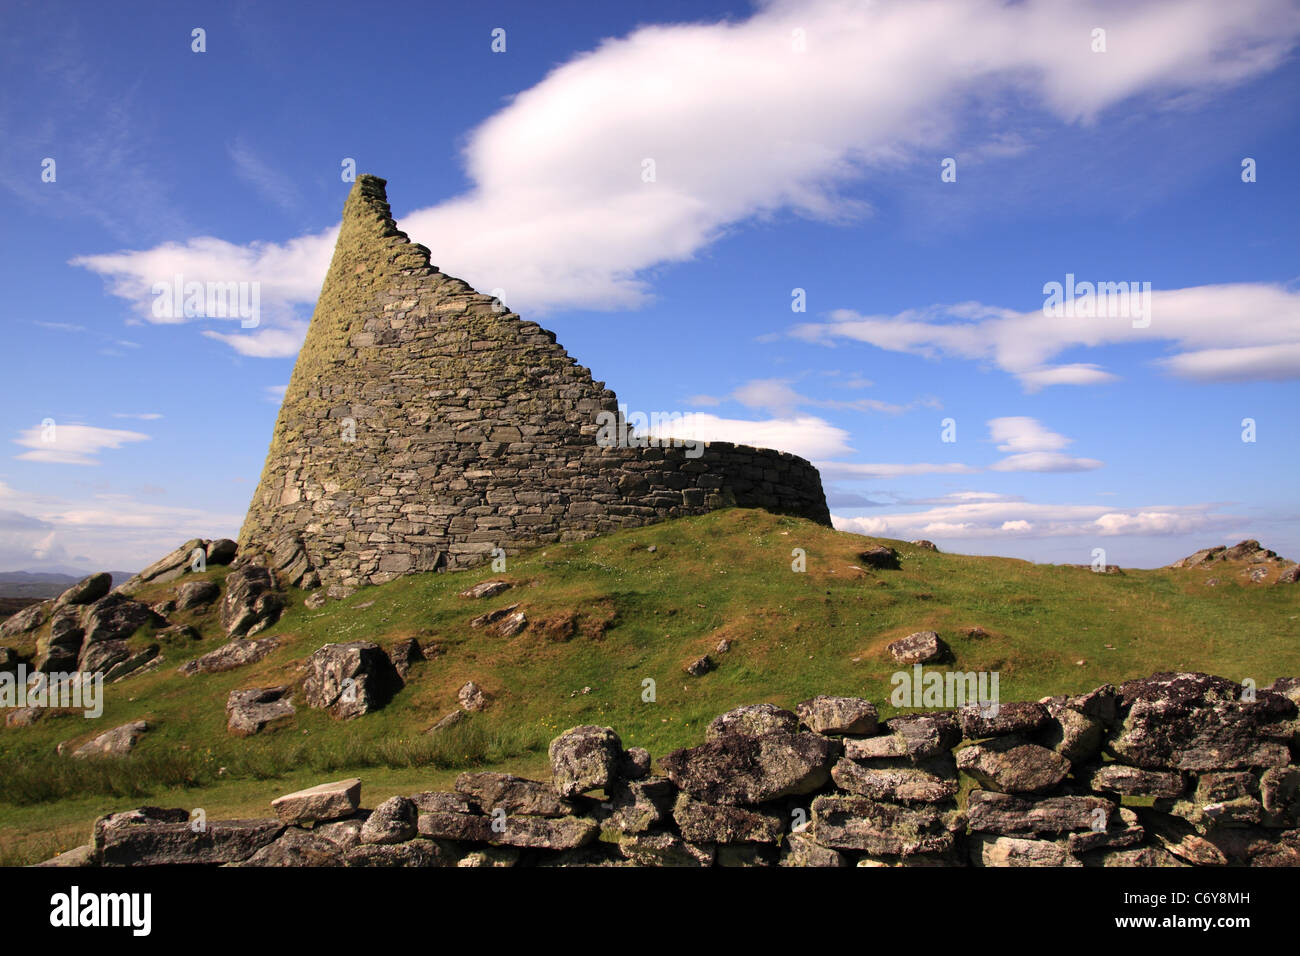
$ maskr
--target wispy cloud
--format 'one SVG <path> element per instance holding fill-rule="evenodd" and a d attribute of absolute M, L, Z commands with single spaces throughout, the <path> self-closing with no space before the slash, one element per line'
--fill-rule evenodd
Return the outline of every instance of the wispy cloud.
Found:
<path fill-rule="evenodd" d="M 56 464 L 91 466 L 100 464 L 98 455 L 106 449 L 117 449 L 128 443 L 147 441 L 151 436 L 138 432 L 102 428 L 80 424 L 57 424 L 51 425 L 39 425 L 23 430 L 13 442 L 30 450 L 14 456 L 19 460 Z"/>
<path fill-rule="evenodd" d="M 1053 359 L 1067 350 L 1129 344 L 1171 343 L 1179 352 L 1156 363 L 1176 376 L 1202 382 L 1273 381 L 1300 379 L 1300 292 L 1272 283 L 1241 283 L 1151 291 L 1149 325 L 1136 327 L 1131 316 L 1052 317 L 1039 308 L 1025 313 L 972 302 L 905 311 L 892 315 L 864 315 L 845 309 L 830 313 L 831 322 L 797 324 L 789 334 L 806 341 L 830 344 L 853 340 L 887 350 L 934 358 L 989 361 L 1018 378 L 1028 392 L 1052 385 L 1093 385 L 1113 381 L 1115 376 L 1094 363 L 1053 364 Z M 1045 282 L 1061 281 L 1062 277 L 1049 277 Z M 1039 291 L 1030 287 L 1027 297 Z"/>

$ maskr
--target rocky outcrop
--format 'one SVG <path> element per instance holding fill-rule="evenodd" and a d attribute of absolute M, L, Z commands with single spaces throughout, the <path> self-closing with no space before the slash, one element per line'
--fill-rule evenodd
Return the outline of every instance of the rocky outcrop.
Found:
<path fill-rule="evenodd" d="M 280 643 L 273 638 L 235 640 L 181 666 L 178 671 L 187 677 L 202 673 L 219 673 L 261 660 Z"/>
<path fill-rule="evenodd" d="M 108 594 L 112 583 L 112 575 L 106 572 L 101 572 L 87 577 L 63 592 L 56 601 L 56 605 L 84 605 L 93 603 Z"/>
<path fill-rule="evenodd" d="M 376 644 L 369 642 L 352 642 L 344 644 L 328 644 L 317 650 L 306 663 L 307 674 L 303 684 L 304 699 L 310 708 L 327 710 L 335 719 L 352 719 L 384 706 L 402 686 L 402 681 L 387 654 Z"/>
<path fill-rule="evenodd" d="M 270 571 L 263 567 L 250 564 L 229 573 L 225 581 L 225 590 L 220 609 L 220 622 L 228 637 L 250 637 L 274 623 L 278 618 L 284 606 L 283 598 L 276 589 L 276 582 Z"/>
<path fill-rule="evenodd" d="M 666 776 L 648 776 L 649 754 L 624 747 L 612 728 L 577 726 L 551 741 L 549 782 L 490 772 L 461 773 L 453 789 L 390 797 L 370 812 L 360 809 L 360 780 L 345 780 L 275 799 L 275 820 L 208 824 L 209 839 L 188 835 L 187 811 L 144 809 L 100 819 L 91 849 L 73 864 L 235 862 L 245 865 L 518 866 L 1300 866 L 1300 772 L 1295 747 L 1296 700 L 1300 680 L 1288 678 L 1252 695 L 1231 681 L 1200 674 L 1161 674 L 1084 694 L 1000 707 L 1000 714 L 911 713 L 879 724 L 869 703 L 855 698 L 815 698 L 791 712 L 769 704 L 738 708 L 712 721 L 704 744 L 670 753 L 659 761 Z M 1067 714 L 1096 724 L 1095 747 L 1059 731 Z"/>

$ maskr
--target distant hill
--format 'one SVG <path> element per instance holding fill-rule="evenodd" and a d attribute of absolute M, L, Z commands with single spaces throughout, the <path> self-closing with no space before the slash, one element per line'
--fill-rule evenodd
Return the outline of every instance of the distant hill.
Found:
<path fill-rule="evenodd" d="M 26 598 L 43 599 L 56 597 L 73 584 L 94 572 L 76 574 L 42 571 L 14 571 L 0 573 L 0 598 Z M 134 572 L 112 571 L 112 577 L 115 585 L 127 580 Z"/>

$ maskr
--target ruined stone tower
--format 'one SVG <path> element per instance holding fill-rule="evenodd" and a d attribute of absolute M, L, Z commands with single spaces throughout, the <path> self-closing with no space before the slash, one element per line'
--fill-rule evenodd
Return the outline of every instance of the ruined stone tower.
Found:
<path fill-rule="evenodd" d="M 765 508 L 830 524 L 819 474 L 807 461 L 790 454 L 712 442 L 695 458 L 682 447 L 604 447 L 597 440 L 599 413 L 619 414 L 616 396 L 556 344 L 554 335 L 431 265 L 428 250 L 397 229 L 386 200 L 385 180 L 360 175 L 347 199 L 334 255 L 277 419 L 264 470 L 240 534 L 240 547 L 269 551 L 293 583 L 324 584 L 336 594 L 408 573 L 470 566 L 501 548 L 508 554 L 549 542 L 575 540 L 614 530 L 731 505 Z"/>

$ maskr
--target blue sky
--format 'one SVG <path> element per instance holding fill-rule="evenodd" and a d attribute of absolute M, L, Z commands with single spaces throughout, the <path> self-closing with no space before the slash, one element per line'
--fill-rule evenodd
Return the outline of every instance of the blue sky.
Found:
<path fill-rule="evenodd" d="M 348 185 L 341 164 L 386 177 L 398 225 L 433 251 L 433 262 L 544 325 L 632 410 L 693 413 L 698 436 L 778 446 L 818 463 L 838 527 L 891 537 L 931 539 L 947 550 L 1086 564 L 1100 546 L 1111 564 L 1155 567 L 1203 546 L 1250 537 L 1299 558 L 1297 381 L 1300 377 L 1299 9 L 1281 0 L 1152 3 L 810 2 L 756 5 L 698 3 L 387 5 L 8 3 L 0 14 L 0 254 L 5 281 L 0 503 L 0 569 L 134 569 L 191 536 L 234 536 L 260 473 L 278 404 L 322 278 Z M 258 282 L 262 311 L 255 330 L 223 318 L 158 319 L 150 286 L 179 272 L 189 280 Z M 1081 281 L 1151 283 L 1146 325 L 1125 315 L 1046 314 L 1044 284 Z"/>

